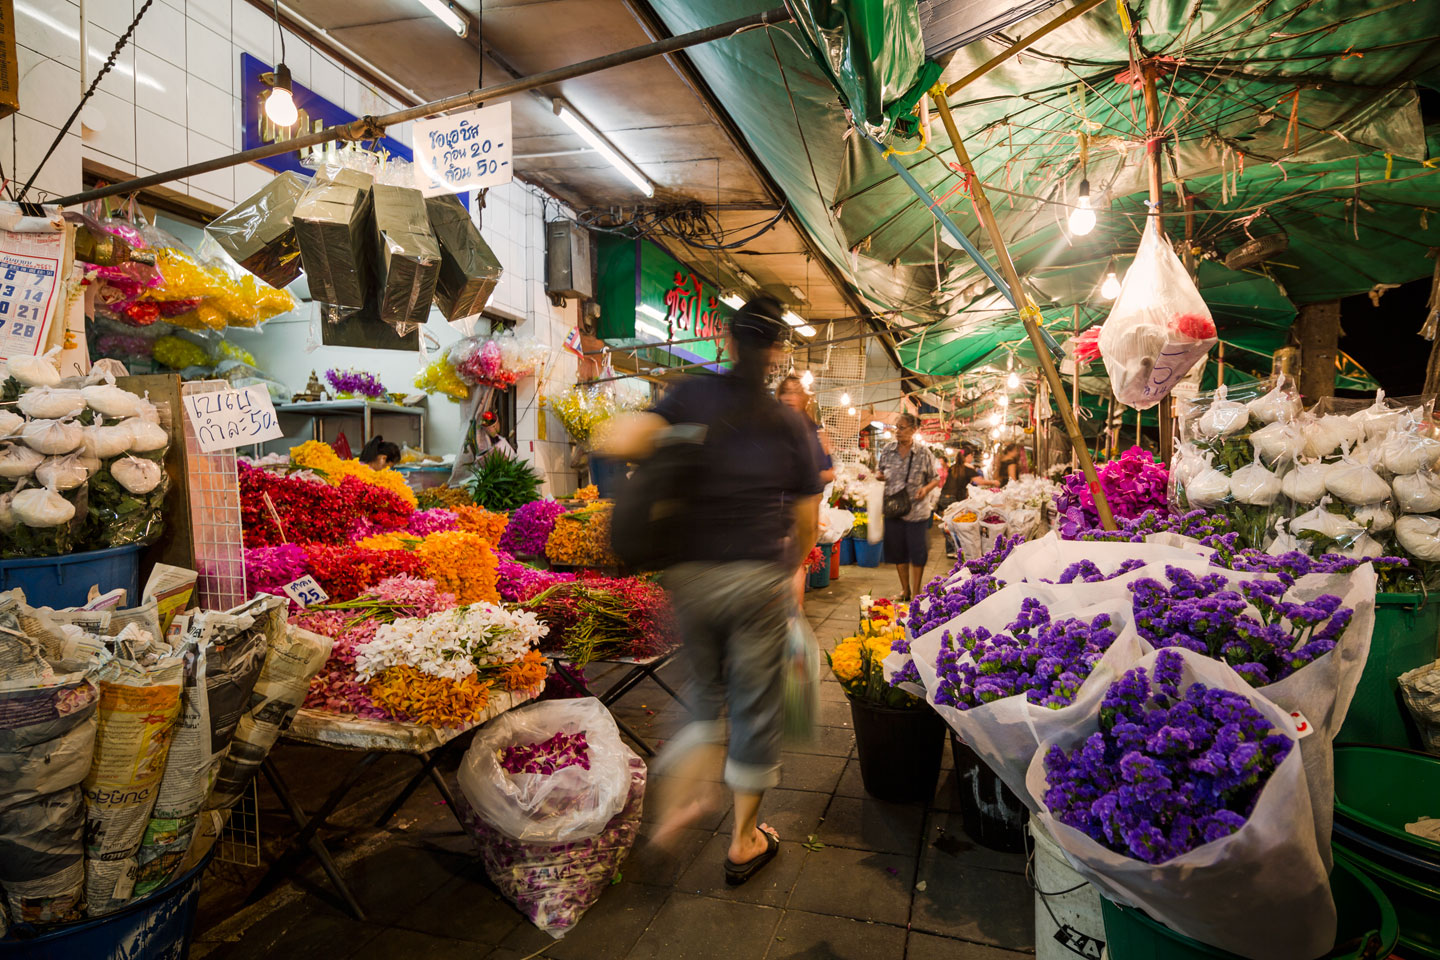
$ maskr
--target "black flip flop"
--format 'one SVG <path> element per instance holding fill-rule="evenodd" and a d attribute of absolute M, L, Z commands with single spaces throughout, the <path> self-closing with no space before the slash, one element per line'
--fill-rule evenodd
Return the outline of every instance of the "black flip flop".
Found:
<path fill-rule="evenodd" d="M 727 857 L 724 867 L 727 886 L 738 886 L 743 884 L 762 868 L 777 856 L 780 846 L 778 836 L 769 830 L 761 829 L 761 833 L 766 837 L 767 847 L 765 851 L 743 864 L 736 864 Z"/>

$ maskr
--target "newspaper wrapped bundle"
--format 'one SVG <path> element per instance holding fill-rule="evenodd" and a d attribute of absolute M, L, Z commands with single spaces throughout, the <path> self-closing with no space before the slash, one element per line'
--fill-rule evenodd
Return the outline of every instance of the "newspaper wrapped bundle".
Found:
<path fill-rule="evenodd" d="M 205 230 L 238 264 L 266 283 L 277 288 L 285 287 L 299 276 L 301 265 L 299 244 L 292 220 L 301 197 L 310 183 L 309 178 L 295 171 L 286 171 L 279 174 L 264 187 L 206 226 Z"/>
<path fill-rule="evenodd" d="M 376 239 L 378 243 L 378 267 L 382 280 L 379 309 L 382 321 L 395 327 L 402 336 L 425 323 L 433 300 L 440 271 L 441 251 L 431 228 L 423 196 L 415 188 L 378 183 L 372 189 Z"/>
<path fill-rule="evenodd" d="M 368 173 L 347 168 L 328 168 L 318 173 L 297 203 L 292 220 L 304 269 L 314 298 L 324 303 L 357 309 L 365 306 L 371 237 L 369 227 L 372 179 Z"/>
<path fill-rule="evenodd" d="M 479 315 L 489 300 L 502 274 L 501 266 L 463 205 L 454 195 L 443 195 L 425 199 L 429 221 L 439 245 L 441 260 L 435 292 L 435 302 L 450 322 Z"/>

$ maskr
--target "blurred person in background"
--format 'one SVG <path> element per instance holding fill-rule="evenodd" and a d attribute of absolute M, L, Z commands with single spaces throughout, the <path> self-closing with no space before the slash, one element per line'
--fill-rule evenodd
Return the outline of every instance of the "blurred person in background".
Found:
<path fill-rule="evenodd" d="M 790 619 L 794 613 L 793 572 L 815 544 L 821 482 L 813 425 L 770 395 L 765 384 L 788 330 L 779 301 L 762 295 L 747 302 L 730 321 L 726 353 L 733 365 L 724 375 L 686 380 L 668 392 L 651 412 L 615 418 L 597 440 L 597 448 L 609 455 L 637 461 L 651 456 L 663 431 L 673 424 L 700 424 L 706 428 L 686 518 L 689 528 L 680 560 L 663 574 L 683 640 L 682 657 L 692 677 L 693 720 L 668 743 L 655 768 L 673 784 L 653 841 L 667 847 L 714 808 L 706 799 L 705 766 L 726 743 L 726 714 L 730 725 L 723 780 L 733 793 L 733 829 L 724 867 L 727 884 L 742 884 L 779 853 L 778 833 L 758 820 L 763 793 L 779 784 L 784 701 L 784 665 Z"/>
<path fill-rule="evenodd" d="M 1005 486 L 1030 472 L 1024 445 L 1018 442 L 1011 442 L 1003 446 L 996 462 L 996 478 L 1000 486 Z"/>
<path fill-rule="evenodd" d="M 382 470 L 395 465 L 399 463 L 402 455 L 399 446 L 393 442 L 385 441 L 383 436 L 375 435 L 366 443 L 358 459 L 362 463 L 375 470 Z"/>
<path fill-rule="evenodd" d="M 923 587 L 923 573 L 928 557 L 928 531 L 931 512 L 925 499 L 940 483 L 934 460 L 926 449 L 913 438 L 921 422 L 909 412 L 901 414 L 896 430 L 896 440 L 882 448 L 877 464 L 877 477 L 885 483 L 886 499 L 902 492 L 908 493 L 909 510 L 899 518 L 884 517 L 884 562 L 895 564 L 901 587 L 901 602 L 907 602 Z"/>
<path fill-rule="evenodd" d="M 809 434 L 813 441 L 812 451 L 819 467 L 819 476 L 822 486 L 834 480 L 835 472 L 829 439 L 826 431 L 809 415 L 811 396 L 800 377 L 791 373 L 781 381 L 776 391 L 777 399 L 803 418 L 809 429 Z M 793 583 L 797 605 L 803 608 L 807 572 L 803 558 L 795 574 Z"/>

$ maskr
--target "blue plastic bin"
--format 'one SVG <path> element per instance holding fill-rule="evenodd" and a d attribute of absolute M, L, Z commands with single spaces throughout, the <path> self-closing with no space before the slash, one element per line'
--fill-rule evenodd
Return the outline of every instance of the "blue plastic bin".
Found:
<path fill-rule="evenodd" d="M 214 852 L 213 848 L 195 867 L 155 893 L 105 917 L 46 929 L 26 938 L 27 928 L 19 927 L 10 936 L 0 940 L 0 957 L 10 960 L 183 960 L 188 955 L 196 918 L 202 873 Z"/>
<path fill-rule="evenodd" d="M 839 563 L 842 565 L 853 565 L 856 561 L 854 546 L 852 539 L 848 536 L 843 538 L 839 541 Z"/>
<path fill-rule="evenodd" d="M 853 544 L 857 564 L 862 567 L 874 568 L 879 566 L 883 557 L 883 542 L 871 543 L 866 540 L 854 539 Z"/>
<path fill-rule="evenodd" d="M 628 463 L 623 460 L 591 454 L 589 469 L 591 482 L 597 487 L 598 496 L 603 499 L 615 499 L 621 486 L 625 482 L 629 468 Z"/>
<path fill-rule="evenodd" d="M 98 586 L 102 593 L 118 588 L 125 588 L 128 592 L 127 602 L 132 605 L 139 603 L 139 555 L 144 545 L 136 544 L 62 556 L 0 560 L 0 590 L 22 589 L 29 603 L 35 606 L 65 607 L 80 606 L 86 604 L 91 585 Z"/>
<path fill-rule="evenodd" d="M 819 569 L 808 574 L 808 586 L 813 589 L 821 589 L 830 585 L 830 560 L 833 544 L 816 544 L 822 553 L 822 562 Z"/>

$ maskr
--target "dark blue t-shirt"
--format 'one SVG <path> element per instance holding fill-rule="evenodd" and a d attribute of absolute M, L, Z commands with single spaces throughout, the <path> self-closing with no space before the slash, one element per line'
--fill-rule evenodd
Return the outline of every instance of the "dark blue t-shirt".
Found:
<path fill-rule="evenodd" d="M 712 562 L 746 560 L 783 561 L 786 539 L 792 531 L 794 500 L 821 493 L 813 433 L 805 419 L 756 387 L 729 375 L 688 379 L 669 390 L 652 411 L 671 423 L 700 423 L 707 427 L 700 477 L 690 499 L 693 524 L 685 559 Z"/>

